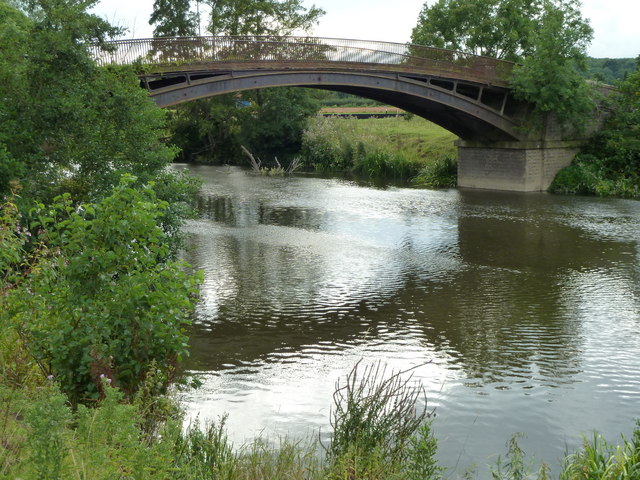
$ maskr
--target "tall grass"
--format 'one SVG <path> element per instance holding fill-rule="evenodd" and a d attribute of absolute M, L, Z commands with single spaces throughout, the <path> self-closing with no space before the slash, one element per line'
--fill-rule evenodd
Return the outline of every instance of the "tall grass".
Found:
<path fill-rule="evenodd" d="M 560 477 L 561 480 L 621 479 L 640 480 L 640 420 L 638 420 L 630 441 L 622 436 L 621 443 L 615 446 L 611 444 L 595 432 L 590 442 L 585 437 L 582 449 L 566 458 Z"/>
<path fill-rule="evenodd" d="M 431 188 L 454 188 L 457 184 L 457 161 L 450 157 L 438 159 L 437 160 L 421 169 L 417 176 L 412 179 L 414 184 Z"/>
<path fill-rule="evenodd" d="M 562 467 L 558 476 L 558 480 L 640 480 L 640 421 L 638 419 L 630 441 L 622 436 L 620 443 L 616 445 L 609 444 L 600 434 L 594 432 L 591 440 L 584 438 L 582 448 L 575 452 L 566 456 L 562 462 Z M 547 464 L 543 463 L 536 469 L 533 460 L 526 460 L 525 455 L 518 444 L 517 440 L 522 434 L 512 436 L 508 444 L 508 450 L 505 461 L 499 457 L 494 468 L 490 469 L 493 480 L 524 480 L 529 479 L 546 480 L 551 478 L 550 470 Z"/>
<path fill-rule="evenodd" d="M 306 166 L 322 172 L 342 172 L 347 171 L 370 178 L 409 179 L 417 175 L 426 167 L 447 158 L 455 158 L 456 152 L 454 144 L 455 136 L 438 126 L 420 118 L 405 119 L 399 118 L 366 119 L 317 117 L 310 124 L 303 136 L 303 144 L 301 156 Z"/>
<path fill-rule="evenodd" d="M 415 474 L 430 473 L 436 474 L 440 471 L 435 466 L 435 445 L 427 419 L 430 415 L 426 405 L 426 392 L 421 384 L 412 384 L 412 375 L 406 375 L 410 371 L 404 371 L 387 374 L 386 366 L 379 362 L 362 368 L 359 361 L 341 384 L 338 380 L 334 394 L 334 407 L 331 414 L 332 440 L 326 450 L 330 468 L 331 477 L 338 478 L 382 479 L 389 478 L 414 478 Z"/>
<path fill-rule="evenodd" d="M 331 416 L 333 437 L 324 457 L 318 454 L 318 441 L 298 441 L 287 439 L 273 442 L 260 438 L 240 447 L 234 446 L 227 438 L 224 415 L 218 422 L 202 425 L 195 423 L 184 429 L 181 417 L 166 417 L 151 436 L 144 430 L 145 414 L 149 409 L 145 399 L 126 404 L 123 394 L 105 382 L 103 399 L 93 407 L 79 406 L 73 411 L 53 380 L 17 387 L 0 381 L 0 478 L 30 480 L 109 480 L 116 479 L 157 480 L 256 480 L 260 479 L 329 480 L 422 480 L 446 478 L 446 472 L 435 460 L 437 443 L 432 433 L 430 414 L 424 402 L 425 391 L 421 384 L 413 381 L 409 372 L 387 372 L 383 364 L 379 363 L 367 366 L 357 364 L 343 382 L 337 382 Z M 640 480 L 640 421 L 630 438 L 623 438 L 619 445 L 611 445 L 596 434 L 578 451 L 565 458 L 558 480 Z M 551 479 L 548 466 L 535 468 L 533 461 L 527 460 L 515 437 L 510 441 L 505 459 L 498 461 L 491 474 L 495 480 Z"/>

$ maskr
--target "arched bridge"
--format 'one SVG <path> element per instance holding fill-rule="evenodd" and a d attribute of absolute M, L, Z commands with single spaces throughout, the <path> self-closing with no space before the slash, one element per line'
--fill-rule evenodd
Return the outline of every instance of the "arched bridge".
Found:
<path fill-rule="evenodd" d="M 520 140 L 518 112 L 522 109 L 509 96 L 508 81 L 513 63 L 447 50 L 406 44 L 307 37 L 279 37 L 247 36 L 242 37 L 202 37 L 125 40 L 113 42 L 114 52 L 96 54 L 101 63 L 140 63 L 150 66 L 143 78 L 144 83 L 159 106 L 166 107 L 199 98 L 250 89 L 281 86 L 300 86 L 342 91 L 378 100 L 424 117 L 468 140 Z"/>
<path fill-rule="evenodd" d="M 459 186 L 513 190 L 540 190 L 546 188 L 559 168 L 569 162 L 575 151 L 560 145 L 560 150 L 570 152 L 549 168 L 545 168 L 545 155 L 559 146 L 549 145 L 547 131 L 533 140 L 523 127 L 529 106 L 515 100 L 510 93 L 509 80 L 514 63 L 448 50 L 408 44 L 308 37 L 241 36 L 235 37 L 211 36 L 110 41 L 110 52 L 94 47 L 93 55 L 99 64 L 139 64 L 141 82 L 159 106 L 168 107 L 196 99 L 256 88 L 298 86 L 340 91 L 374 99 L 419 115 L 459 135 Z"/>

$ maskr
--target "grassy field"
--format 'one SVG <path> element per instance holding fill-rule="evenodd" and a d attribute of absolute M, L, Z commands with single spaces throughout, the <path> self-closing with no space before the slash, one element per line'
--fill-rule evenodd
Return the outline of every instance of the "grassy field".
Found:
<path fill-rule="evenodd" d="M 318 117 L 312 120 L 303 137 L 302 157 L 307 167 L 326 172 L 335 172 L 348 171 L 371 178 L 418 179 L 428 177 L 432 180 L 422 183 L 428 186 L 451 186 L 451 173 L 455 174 L 456 149 L 454 143 L 456 136 L 444 129 L 422 118 L 410 116 L 405 117 L 358 119 L 352 118 Z M 447 177 L 444 181 L 431 181 L 440 174 L 433 175 L 434 169 Z"/>
<path fill-rule="evenodd" d="M 427 162 L 436 158 L 449 157 L 455 158 L 457 154 L 454 142 L 457 138 L 454 134 L 433 123 L 419 117 L 414 117 L 409 120 L 401 118 L 390 118 L 359 120 L 347 120 L 355 123 L 354 130 L 362 135 L 368 134 L 373 142 L 381 147 L 385 146 L 390 147 L 397 151 L 403 151 Z"/>

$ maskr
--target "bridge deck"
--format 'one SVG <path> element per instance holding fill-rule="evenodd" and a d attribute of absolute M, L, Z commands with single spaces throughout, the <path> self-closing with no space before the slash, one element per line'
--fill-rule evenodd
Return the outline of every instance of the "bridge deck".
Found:
<path fill-rule="evenodd" d="M 488 85 L 507 87 L 514 63 L 448 50 L 408 44 L 309 37 L 275 37 L 255 36 L 229 37 L 212 36 L 204 37 L 155 38 L 151 39 L 120 40 L 109 43 L 113 51 L 105 52 L 94 46 L 93 54 L 99 64 L 137 64 L 151 66 L 151 73 L 186 71 L 220 71 L 258 69 L 340 70 L 365 71 L 375 70 L 408 74 L 436 76 Z"/>

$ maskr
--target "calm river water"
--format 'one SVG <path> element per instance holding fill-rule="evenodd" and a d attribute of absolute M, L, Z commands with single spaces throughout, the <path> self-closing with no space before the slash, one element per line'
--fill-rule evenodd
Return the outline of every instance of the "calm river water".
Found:
<path fill-rule="evenodd" d="M 235 167 L 186 167 L 205 180 L 199 205 L 203 218 L 189 223 L 190 245 L 186 259 L 206 274 L 191 340 L 192 352 L 187 369 L 200 375 L 205 385 L 184 397 L 189 414 L 212 420 L 227 411 L 230 438 L 238 444 L 259 435 L 305 437 L 320 433 L 326 438 L 334 385 L 361 359 L 368 363 L 381 359 L 396 370 L 423 364 L 414 375 L 426 385 L 429 407 L 437 409 L 434 429 L 439 442 L 439 457 L 451 477 L 461 476 L 471 464 L 482 471 L 506 451 L 505 444 L 516 431 L 526 433 L 520 444 L 526 452 L 557 467 L 557 459 L 596 429 L 613 442 L 632 431 L 634 418 L 640 417 L 640 202 L 634 201 L 461 190 L 436 191 L 401 188 L 378 189 L 340 180 L 310 177 L 274 178 L 252 175 Z"/>

